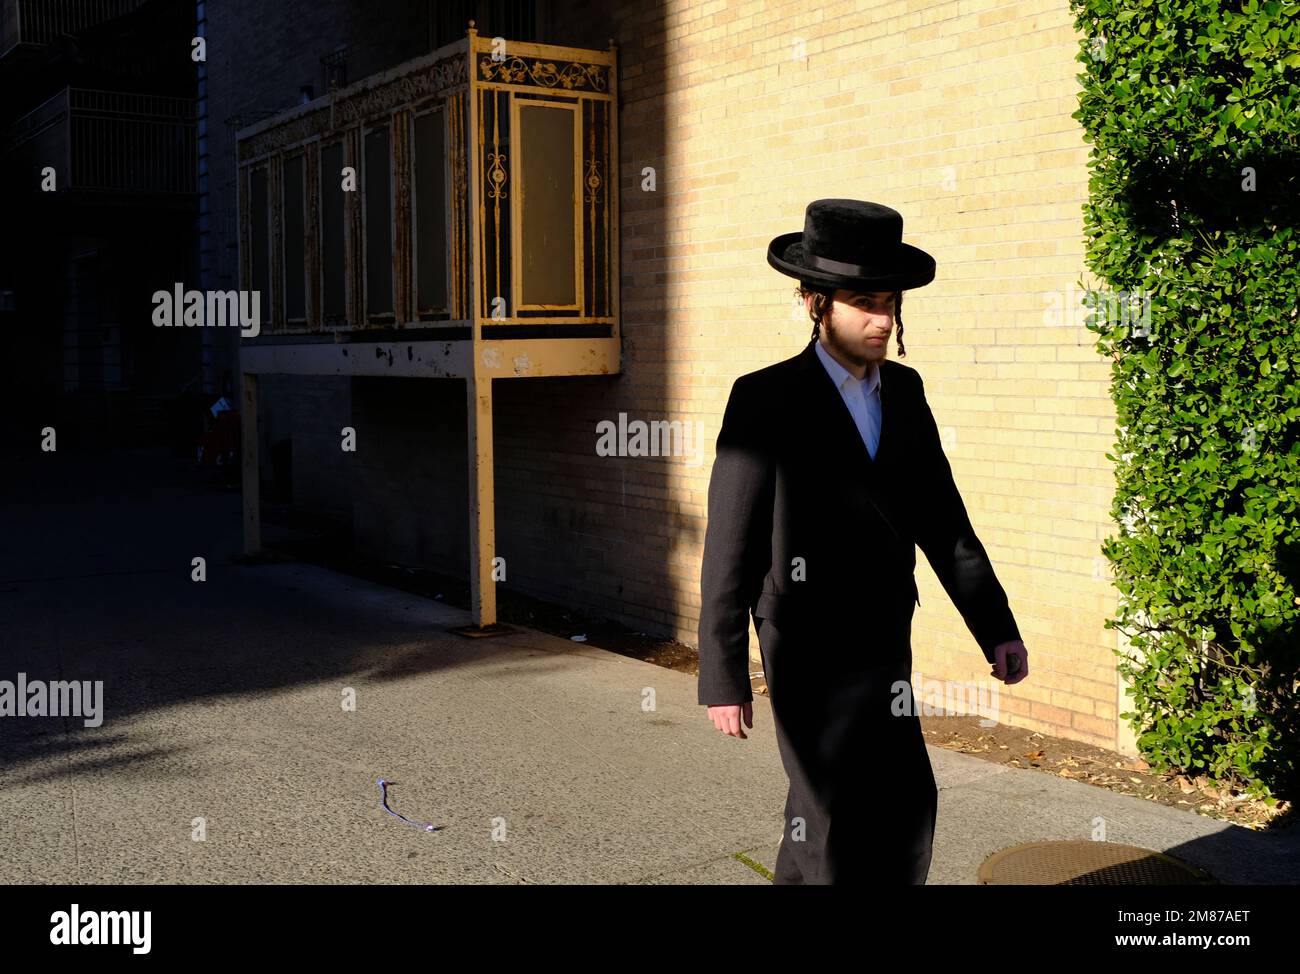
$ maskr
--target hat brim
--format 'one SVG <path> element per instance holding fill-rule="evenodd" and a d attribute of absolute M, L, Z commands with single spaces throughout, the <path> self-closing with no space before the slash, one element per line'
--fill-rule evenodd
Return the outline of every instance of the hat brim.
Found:
<path fill-rule="evenodd" d="M 931 255 L 917 247 L 904 243 L 899 244 L 898 258 L 890 271 L 882 275 L 858 277 L 841 275 L 805 266 L 801 230 L 780 235 L 772 239 L 767 252 L 767 260 L 770 266 L 784 274 L 812 284 L 863 291 L 895 291 L 917 288 L 931 283 L 935 279 L 936 263 Z"/>

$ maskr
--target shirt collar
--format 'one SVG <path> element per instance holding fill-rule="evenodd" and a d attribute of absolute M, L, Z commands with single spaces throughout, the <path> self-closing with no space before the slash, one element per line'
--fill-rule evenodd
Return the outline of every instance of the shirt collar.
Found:
<path fill-rule="evenodd" d="M 879 363 L 873 363 L 862 380 L 859 380 L 826 352 L 820 341 L 815 341 L 815 350 L 820 360 L 838 389 L 842 389 L 846 380 L 851 380 L 855 383 L 860 383 L 864 395 L 868 395 L 875 389 L 879 382 Z"/>

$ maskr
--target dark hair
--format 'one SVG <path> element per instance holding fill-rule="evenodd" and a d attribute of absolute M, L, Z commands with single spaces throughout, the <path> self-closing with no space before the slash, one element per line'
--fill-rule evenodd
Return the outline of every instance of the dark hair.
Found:
<path fill-rule="evenodd" d="M 830 315 L 833 302 L 834 288 L 809 283 L 801 280 L 795 292 L 802 301 L 809 294 L 814 295 L 809 314 L 813 324 L 812 341 L 818 340 L 821 323 Z M 897 342 L 900 357 L 906 357 L 903 339 L 904 326 L 901 313 L 904 291 L 893 291 L 895 306 L 894 317 L 897 324 Z"/>

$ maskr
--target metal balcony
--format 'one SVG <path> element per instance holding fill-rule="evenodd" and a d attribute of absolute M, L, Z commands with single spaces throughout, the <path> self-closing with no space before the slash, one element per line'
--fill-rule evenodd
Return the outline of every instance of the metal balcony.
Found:
<path fill-rule="evenodd" d="M 0 0 L 0 59 L 19 47 L 48 45 L 60 36 L 73 34 L 132 12 L 148 0 Z"/>
<path fill-rule="evenodd" d="M 195 194 L 197 186 L 196 108 L 194 99 L 70 88 L 66 88 L 15 122 L 7 133 L 3 146 L 16 173 L 29 173 L 35 184 L 47 166 L 55 169 L 57 190 L 109 194 L 149 194 L 171 196 Z"/>

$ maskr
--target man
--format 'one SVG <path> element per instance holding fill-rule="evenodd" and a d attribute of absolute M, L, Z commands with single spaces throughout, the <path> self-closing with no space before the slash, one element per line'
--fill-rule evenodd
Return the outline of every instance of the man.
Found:
<path fill-rule="evenodd" d="M 775 875 L 776 884 L 925 883 L 930 863 L 938 793 L 915 710 L 911 703 L 911 620 L 919 600 L 913 574 L 918 543 L 999 679 L 1013 685 L 1028 675 L 1027 654 L 1003 590 L 966 514 L 917 372 L 887 359 L 887 343 L 903 292 L 934 280 L 934 258 L 902 240 L 902 216 L 888 207 L 865 201 L 823 198 L 807 206 L 804 231 L 778 235 L 767 250 L 770 265 L 798 280 L 814 326 L 813 339 L 800 355 L 736 379 L 727 403 L 710 481 L 701 588 L 699 701 L 719 731 L 744 738 L 741 722 L 753 728 L 748 649 L 749 613 L 754 615 L 782 761 L 790 782 Z"/>

